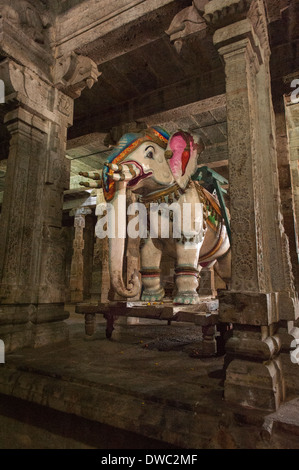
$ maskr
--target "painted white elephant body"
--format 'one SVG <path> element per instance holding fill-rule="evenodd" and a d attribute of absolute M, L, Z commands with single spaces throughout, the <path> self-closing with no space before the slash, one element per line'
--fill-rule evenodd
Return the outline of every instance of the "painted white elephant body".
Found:
<path fill-rule="evenodd" d="M 199 273 L 203 266 L 209 266 L 219 261 L 217 271 L 226 279 L 230 277 L 230 249 L 228 236 L 217 203 L 209 193 L 191 179 L 197 168 L 197 154 L 203 150 L 202 142 L 195 142 L 190 134 L 180 131 L 170 136 L 162 128 L 150 128 L 139 134 L 125 134 L 105 165 L 100 183 L 103 187 L 105 198 L 114 208 L 113 213 L 118 224 L 126 225 L 126 211 L 119 206 L 120 195 L 125 196 L 128 187 L 136 195 L 138 202 L 146 207 L 147 211 L 146 219 L 139 218 L 139 225 L 147 223 L 146 236 L 141 241 L 141 264 L 142 288 L 141 299 L 149 302 L 163 300 L 164 292 L 160 277 L 160 265 L 163 252 L 175 259 L 175 290 L 173 302 L 181 304 L 195 304 L 199 302 L 199 297 L 197 292 Z M 109 240 L 111 282 L 116 292 L 123 297 L 135 297 L 139 290 L 138 274 L 133 274 L 129 289 L 124 284 L 122 274 L 125 239 L 116 237 Z M 169 223 L 169 233 L 165 235 L 165 216 Z M 165 208 L 165 213 L 157 211 Z M 166 208 L 174 208 L 170 213 Z M 172 214 L 171 221 L 168 214 Z M 120 212 L 124 212 L 122 218 Z"/>

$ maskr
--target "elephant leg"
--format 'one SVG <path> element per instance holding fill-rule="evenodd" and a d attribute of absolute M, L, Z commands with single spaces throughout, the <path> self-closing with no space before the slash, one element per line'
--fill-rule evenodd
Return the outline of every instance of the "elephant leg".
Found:
<path fill-rule="evenodd" d="M 149 302 L 159 301 L 163 299 L 165 292 L 161 285 L 160 272 L 160 265 L 162 253 L 162 248 L 157 240 L 155 240 L 155 244 L 152 239 L 148 238 L 145 242 L 141 249 L 141 264 L 142 286 L 142 291 L 141 300 Z"/>
<path fill-rule="evenodd" d="M 187 247 L 179 241 L 176 246 L 177 258 L 177 262 L 175 272 L 176 293 L 174 298 L 173 303 L 178 304 L 198 304 L 200 300 L 197 290 L 199 283 L 198 258 L 199 256 L 199 247 L 193 245 L 193 247 Z"/>

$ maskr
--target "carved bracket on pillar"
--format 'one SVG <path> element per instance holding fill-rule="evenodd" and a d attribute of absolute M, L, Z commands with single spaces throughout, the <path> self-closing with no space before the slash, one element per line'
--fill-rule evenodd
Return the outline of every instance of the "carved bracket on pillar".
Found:
<path fill-rule="evenodd" d="M 98 70 L 97 64 L 87 57 L 79 55 L 73 52 L 66 57 L 59 58 L 54 69 L 54 82 L 56 87 L 74 99 L 80 96 L 85 87 L 91 88 L 98 79 L 101 74 Z"/>
<path fill-rule="evenodd" d="M 0 63 L 0 75 L 5 85 L 5 104 L 1 106 L 1 110 L 5 113 L 17 104 L 21 104 L 29 110 L 35 115 L 39 115 L 43 119 L 60 124 L 63 119 L 67 125 L 71 125 L 73 121 L 73 101 L 70 97 L 59 91 L 41 78 L 35 73 L 11 59 L 8 58 Z"/>
<path fill-rule="evenodd" d="M 213 0 L 206 5 L 205 10 L 204 18 L 209 24 L 213 25 L 218 28 L 244 19 L 247 17 L 247 13 L 253 0 Z"/>
<path fill-rule="evenodd" d="M 204 37 L 206 35 L 207 25 L 202 15 L 204 11 L 204 7 L 208 0 L 193 0 L 192 6 L 186 8 L 181 11 L 175 16 L 168 29 L 166 33 L 170 38 L 170 40 L 174 45 L 178 53 L 180 53 L 184 40 L 191 36 L 195 34 L 200 34 Z"/>
<path fill-rule="evenodd" d="M 250 25 L 259 40 L 263 54 L 269 57 L 270 53 L 269 38 L 268 34 L 267 17 L 264 4 L 262 0 L 211 0 L 205 7 L 205 12 L 203 16 L 207 23 L 214 29 L 219 29 L 229 25 L 235 25 L 235 23 L 248 19 L 250 21 Z M 229 43 L 228 38 L 224 37 L 223 40 L 223 46 Z M 235 38 L 237 34 L 235 30 L 231 37 Z M 220 41 L 218 37 L 219 44 L 222 41 Z M 241 32 L 244 36 L 244 32 Z"/>

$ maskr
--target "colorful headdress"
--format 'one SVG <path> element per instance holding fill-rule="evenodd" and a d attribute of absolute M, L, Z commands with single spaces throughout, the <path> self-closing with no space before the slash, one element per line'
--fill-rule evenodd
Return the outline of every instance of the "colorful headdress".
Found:
<path fill-rule="evenodd" d="M 151 141 L 156 143 L 163 148 L 166 149 L 169 137 L 169 134 L 163 129 L 159 127 L 153 127 L 146 129 L 140 133 L 129 133 L 124 135 L 120 140 L 108 158 L 106 163 L 111 163 L 118 164 L 123 161 L 144 142 Z M 106 202 L 112 200 L 115 194 L 115 181 L 111 177 L 112 171 L 104 164 L 103 175 L 103 189 Z"/>

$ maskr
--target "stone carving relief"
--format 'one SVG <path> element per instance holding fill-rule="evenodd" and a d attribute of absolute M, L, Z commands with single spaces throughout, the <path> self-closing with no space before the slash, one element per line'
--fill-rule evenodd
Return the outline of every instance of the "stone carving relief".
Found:
<path fill-rule="evenodd" d="M 261 48 L 264 54 L 267 54 L 267 57 L 269 57 L 270 53 L 269 39 L 268 32 L 267 18 L 264 3 L 260 0 L 254 0 L 251 4 L 249 9 L 248 16 L 252 23 L 254 30 L 258 37 L 260 42 Z"/>
<path fill-rule="evenodd" d="M 180 53 L 183 44 L 183 40 L 192 35 L 196 33 L 203 32 L 204 36 L 207 28 L 206 23 L 202 15 L 204 11 L 204 7 L 208 0 L 194 0 L 191 6 L 186 8 L 181 11 L 175 16 L 168 29 L 166 33 L 170 38 L 171 41 L 174 45 L 178 53 Z"/>
<path fill-rule="evenodd" d="M 64 266 L 66 253 L 65 234 L 58 228 L 44 225 L 42 235 L 43 251 L 43 259 L 42 264 L 43 266 L 41 284 L 53 288 L 63 288 L 65 281 L 65 273 Z"/>
<path fill-rule="evenodd" d="M 204 17 L 207 22 L 213 26 L 221 27 L 241 20 L 246 18 L 248 10 L 253 0 L 222 0 L 217 2 L 213 1 L 209 2 L 205 7 L 205 12 Z"/>
<path fill-rule="evenodd" d="M 37 113 L 44 115 L 53 111 L 51 104 L 52 102 L 51 97 L 51 93 L 53 93 L 53 88 L 41 79 L 35 73 L 30 71 L 25 67 L 7 58 L 0 63 L 0 75 L 5 83 L 6 103 L 8 104 L 17 101 L 26 105 Z"/>
<path fill-rule="evenodd" d="M 58 109 L 61 113 L 67 117 L 71 115 L 73 111 L 72 100 L 68 97 L 63 94 L 62 93 L 59 97 L 58 102 Z"/>
<path fill-rule="evenodd" d="M 72 53 L 57 60 L 53 73 L 55 86 L 74 99 L 80 96 L 82 91 L 86 87 L 91 88 L 98 80 L 100 73 L 96 64 L 90 59 L 88 57 L 82 56 L 72 52 Z"/>
<path fill-rule="evenodd" d="M 220 28 L 247 18 L 251 21 L 253 28 L 259 39 L 262 52 L 269 54 L 269 43 L 267 22 L 267 18 L 264 4 L 262 0 L 224 0 L 220 2 L 212 1 L 206 4 L 204 18 L 208 24 L 215 28 Z"/>
<path fill-rule="evenodd" d="M 0 74 L 5 84 L 5 90 L 6 98 L 5 102 L 7 103 L 10 94 L 14 94 L 18 92 L 25 95 L 26 94 L 25 87 L 25 77 L 23 71 L 23 67 L 7 59 L 0 63 Z"/>
<path fill-rule="evenodd" d="M 23 0 L 17 2 L 10 0 L 2 1 L 0 3 L 2 17 L 6 19 L 8 23 L 9 23 L 16 27 L 21 29 L 24 33 L 34 41 L 42 45 L 46 43 L 46 39 L 45 32 L 47 27 L 44 23 L 36 7 L 27 1 Z"/>

